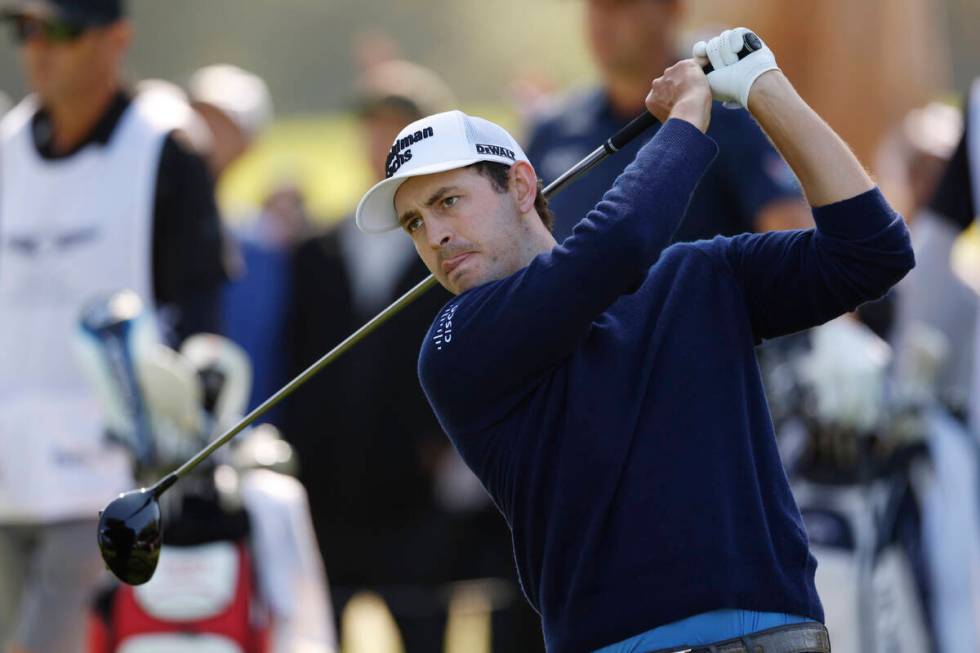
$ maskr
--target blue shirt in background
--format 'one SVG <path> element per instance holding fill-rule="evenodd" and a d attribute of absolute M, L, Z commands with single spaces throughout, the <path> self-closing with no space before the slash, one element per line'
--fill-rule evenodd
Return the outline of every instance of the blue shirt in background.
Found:
<path fill-rule="evenodd" d="M 786 613 L 822 622 L 823 612 L 814 584 L 815 563 L 778 452 L 753 346 L 760 341 L 820 324 L 884 293 L 914 265 L 907 227 L 876 190 L 813 211 L 817 230 L 748 234 L 668 247 L 698 183 L 718 151 L 714 142 L 685 121 L 669 120 L 568 239 L 508 277 L 470 289 L 449 302 L 438 315 L 421 347 L 419 377 L 440 423 L 508 521 L 522 589 L 542 618 L 546 646 L 551 653 L 576 653 L 597 649 L 687 617 L 722 609 Z"/>
<path fill-rule="evenodd" d="M 719 152 L 714 162 L 709 166 L 695 192 L 686 216 L 673 238 L 673 242 L 686 242 L 721 235 L 733 235 L 755 230 L 755 218 L 768 203 L 780 200 L 802 198 L 799 186 L 791 170 L 771 144 L 749 113 L 742 109 L 730 110 L 714 102 L 708 134 L 718 144 Z M 589 153 L 601 142 L 626 125 L 633 116 L 622 117 L 615 115 L 604 91 L 596 90 L 575 96 L 557 112 L 544 117 L 531 128 L 526 153 L 544 183 L 549 183 Z M 559 193 L 549 203 L 556 216 L 555 237 L 560 243 L 588 211 L 592 209 L 639 150 L 657 132 L 654 127 Z"/>
<path fill-rule="evenodd" d="M 280 388 L 288 380 L 284 341 L 291 280 L 291 249 L 264 243 L 246 235 L 237 235 L 237 243 L 243 264 L 243 273 L 226 284 L 222 298 L 222 334 L 237 343 L 247 352 L 252 365 L 252 385 L 247 410 L 250 411 Z M 268 412 L 262 421 L 277 423 L 279 411 L 275 408 Z"/>

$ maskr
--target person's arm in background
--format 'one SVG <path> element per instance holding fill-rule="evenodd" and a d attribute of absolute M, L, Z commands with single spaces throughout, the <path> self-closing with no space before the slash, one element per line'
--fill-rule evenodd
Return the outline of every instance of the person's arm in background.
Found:
<path fill-rule="evenodd" d="M 908 215 L 913 243 L 917 258 L 917 269 L 901 284 L 898 305 L 898 326 L 903 327 L 917 321 L 936 325 L 944 324 L 943 330 L 950 336 L 964 326 L 960 317 L 965 306 L 976 302 L 968 299 L 972 293 L 953 270 L 951 257 L 954 246 L 961 234 L 973 224 L 977 211 L 973 192 L 968 148 L 972 131 L 969 123 L 970 105 L 964 108 L 963 130 L 954 151 L 936 177 L 920 171 L 917 175 L 926 177 L 925 188 L 930 188 L 913 194 L 913 199 L 908 202 L 915 212 Z M 923 159 L 936 157 L 919 154 Z"/>
<path fill-rule="evenodd" d="M 977 300 L 976 290 L 965 283 L 969 278 L 960 276 L 953 266 L 952 255 L 956 243 L 963 232 L 974 223 L 976 212 L 971 185 L 968 152 L 968 135 L 964 132 L 929 201 L 915 214 L 910 226 L 917 262 L 916 269 L 897 288 L 895 329 L 891 339 L 896 358 L 894 368 L 895 378 L 902 380 L 910 378 L 918 370 L 921 347 L 915 344 L 927 333 L 935 337 L 940 334 L 945 338 L 948 350 L 957 354 L 949 356 L 941 367 L 937 377 L 938 394 L 948 405 L 960 412 L 966 411 L 975 362 L 970 354 L 974 347 Z M 969 130 L 971 126 L 965 120 L 964 129 Z M 971 115 L 968 107 L 964 116 Z"/>
<path fill-rule="evenodd" d="M 214 194 L 214 183 L 203 158 L 178 136 L 170 134 L 163 145 L 158 171 L 153 220 L 153 285 L 156 304 L 170 333 L 171 344 L 177 345 L 191 334 L 201 332 L 220 333 L 220 295 L 226 276 L 220 218 Z"/>
<path fill-rule="evenodd" d="M 963 135 L 953 155 L 948 164 L 929 204 L 928 211 L 946 220 L 960 232 L 968 228 L 977 215 L 971 184 L 971 175 L 968 146 L 971 127 L 965 119 Z M 970 115 L 968 106 L 964 115 Z M 980 165 L 980 162 L 974 162 L 975 165 Z"/>
<path fill-rule="evenodd" d="M 917 321 L 945 325 L 944 331 L 949 335 L 961 328 L 960 320 L 951 317 L 958 314 L 973 293 L 965 288 L 953 268 L 951 258 L 954 246 L 961 234 L 973 224 L 976 214 L 973 198 L 968 155 L 968 138 L 965 127 L 963 135 L 939 182 L 930 202 L 913 217 L 911 231 L 918 261 L 918 269 L 902 285 L 899 306 L 899 322 L 903 327 Z"/>
<path fill-rule="evenodd" d="M 339 340 L 336 333 L 324 331 L 325 312 L 343 304 L 340 295 L 339 270 L 329 268 L 325 262 L 327 258 L 320 246 L 321 237 L 308 239 L 297 246 L 291 261 L 291 279 L 284 330 L 286 373 L 290 379 L 302 372 Z M 299 388 L 290 400 L 282 404 L 282 423 L 284 436 L 296 449 L 300 460 L 306 460 L 308 453 L 318 442 L 310 435 L 319 418 L 317 397 L 324 389 L 326 382 L 321 375 L 310 380 L 306 387 Z M 348 325 L 338 317 L 336 331 L 343 331 Z M 306 483 L 306 470 L 301 467 L 300 478 Z M 324 283 L 316 284 L 320 277 L 328 277 Z"/>

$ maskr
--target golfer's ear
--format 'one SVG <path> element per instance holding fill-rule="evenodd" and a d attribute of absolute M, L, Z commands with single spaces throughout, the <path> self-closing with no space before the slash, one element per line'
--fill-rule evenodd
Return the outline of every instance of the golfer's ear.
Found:
<path fill-rule="evenodd" d="M 532 166 L 525 161 L 518 161 L 513 164 L 510 171 L 512 191 L 515 193 L 515 198 L 518 204 L 519 210 L 523 213 L 527 213 L 533 209 L 537 191 L 537 176 Z"/>

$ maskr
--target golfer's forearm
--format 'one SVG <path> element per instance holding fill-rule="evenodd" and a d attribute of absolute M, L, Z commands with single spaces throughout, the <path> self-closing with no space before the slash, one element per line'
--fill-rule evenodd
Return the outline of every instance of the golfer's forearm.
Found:
<path fill-rule="evenodd" d="M 760 76 L 753 85 L 749 100 L 749 110 L 798 177 L 811 206 L 822 206 L 853 197 L 872 188 L 874 184 L 848 146 L 804 101 L 781 72 L 771 71 Z"/>

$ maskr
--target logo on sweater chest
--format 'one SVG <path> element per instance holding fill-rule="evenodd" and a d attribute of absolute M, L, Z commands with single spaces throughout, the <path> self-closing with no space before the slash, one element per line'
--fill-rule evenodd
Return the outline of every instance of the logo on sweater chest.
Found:
<path fill-rule="evenodd" d="M 444 345 L 448 345 L 453 340 L 453 321 L 457 306 L 455 304 L 446 308 L 439 317 L 436 325 L 436 329 L 433 335 L 433 341 L 438 351 L 442 350 Z"/>

